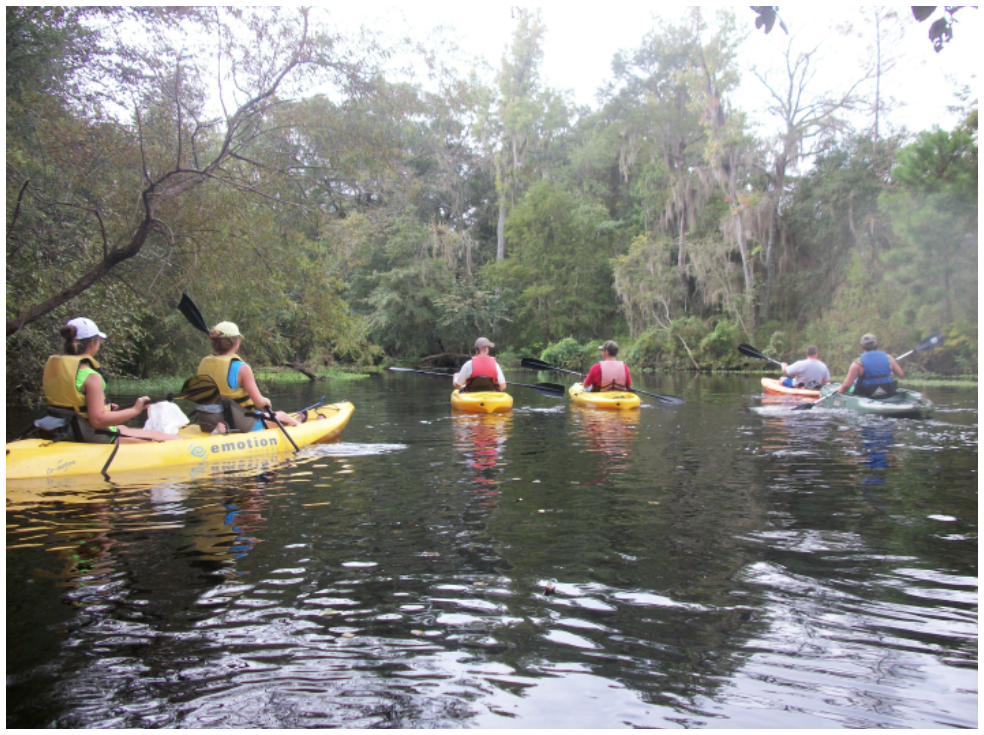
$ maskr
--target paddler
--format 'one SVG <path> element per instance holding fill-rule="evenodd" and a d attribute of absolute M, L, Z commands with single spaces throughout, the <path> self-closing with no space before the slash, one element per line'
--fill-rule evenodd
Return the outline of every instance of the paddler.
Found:
<path fill-rule="evenodd" d="M 486 338 L 481 337 L 476 340 L 473 350 L 473 357 L 463 365 L 459 372 L 453 375 L 453 384 L 456 389 L 462 389 L 466 392 L 490 391 L 501 392 L 506 389 L 506 381 L 503 373 L 495 358 L 491 357 L 490 351 L 495 345 Z"/>
<path fill-rule="evenodd" d="M 830 382 L 830 375 L 828 367 L 818 357 L 818 348 L 814 345 L 809 345 L 806 350 L 806 359 L 798 361 L 789 366 L 786 362 L 781 363 L 783 371 L 788 377 L 783 379 L 782 384 L 787 387 L 817 389 L 822 385 Z"/>
<path fill-rule="evenodd" d="M 845 393 L 854 385 L 853 394 L 871 398 L 889 397 L 897 391 L 896 377 L 903 377 L 903 372 L 894 357 L 878 349 L 878 343 L 875 335 L 868 333 L 861 338 L 861 345 L 864 352 L 852 364 L 844 381 L 837 389 L 837 393 Z"/>
<path fill-rule="evenodd" d="M 624 391 L 631 386 L 631 378 L 628 366 L 617 358 L 619 347 L 615 341 L 609 339 L 599 347 L 601 354 L 601 361 L 593 365 L 583 383 L 584 390 L 591 392 Z"/>
<path fill-rule="evenodd" d="M 87 443 L 108 444 L 118 440 L 122 443 L 137 443 L 143 441 L 171 441 L 179 438 L 159 431 L 130 428 L 122 424 L 139 416 L 151 400 L 148 396 L 140 396 L 132 407 L 120 410 L 117 404 L 106 402 L 105 391 L 106 384 L 95 356 L 107 335 L 101 332 L 93 321 L 87 318 L 79 317 L 69 321 L 59 331 L 64 340 L 63 354 L 50 356 L 46 362 L 42 382 L 43 393 L 48 404 L 48 416 L 65 420 L 64 426 L 50 431 L 53 435 L 64 440 Z"/>
<path fill-rule="evenodd" d="M 221 322 L 209 331 L 214 355 L 205 357 L 198 366 L 198 374 L 211 377 L 220 390 L 220 403 L 198 407 L 199 425 L 202 430 L 213 433 L 226 433 L 230 430 L 241 432 L 249 432 L 277 427 L 275 422 L 254 418 L 248 411 L 272 407 L 270 399 L 262 395 L 257 385 L 252 369 L 237 354 L 242 338 L 237 325 L 231 322 Z M 276 416 L 283 425 L 297 426 L 302 422 L 281 411 L 277 411 Z"/>

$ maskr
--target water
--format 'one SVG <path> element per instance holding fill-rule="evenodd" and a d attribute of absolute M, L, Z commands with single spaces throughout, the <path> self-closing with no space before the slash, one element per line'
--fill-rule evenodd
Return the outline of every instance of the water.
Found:
<path fill-rule="evenodd" d="M 515 410 L 506 417 L 450 417 L 447 383 L 435 377 L 392 374 L 360 382 L 329 384 L 329 400 L 352 399 L 357 411 L 338 443 L 308 447 L 293 459 L 208 479 L 163 481 L 152 485 L 91 480 L 17 491 L 7 488 L 7 727 L 410 727 L 539 728 L 716 727 L 738 728 L 977 727 L 977 399 L 973 390 L 928 390 L 940 409 L 931 421 L 890 420 L 830 410 L 791 411 L 789 402 L 762 400 L 756 377 L 659 376 L 639 387 L 686 398 L 686 405 L 667 409 L 651 399 L 633 416 L 586 411 L 517 387 Z M 280 406 L 306 405 L 326 391 L 322 383 L 273 396 Z M 11 434 L 26 417 L 10 415 Z"/>

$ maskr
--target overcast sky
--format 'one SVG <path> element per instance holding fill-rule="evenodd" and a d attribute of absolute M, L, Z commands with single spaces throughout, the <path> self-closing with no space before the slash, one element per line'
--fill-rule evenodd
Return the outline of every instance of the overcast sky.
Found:
<path fill-rule="evenodd" d="M 637 48 L 646 32 L 659 26 L 656 9 L 668 20 L 679 21 L 687 9 L 682 5 L 618 1 L 594 3 L 544 2 L 523 7 L 540 8 L 547 29 L 544 43 L 543 82 L 554 88 L 571 90 L 577 102 L 594 105 L 597 90 L 610 76 L 611 60 L 617 50 Z M 955 103 L 954 91 L 959 84 L 972 86 L 975 99 L 981 42 L 979 11 L 968 7 L 958 12 L 954 40 L 937 55 L 927 37 L 929 22 L 915 23 L 907 6 L 898 8 L 907 34 L 897 49 L 902 52 L 898 65 L 886 78 L 887 92 L 903 105 L 889 115 L 889 123 L 916 131 L 930 128 L 935 124 L 951 128 L 958 119 L 947 112 L 947 106 Z M 435 38 L 431 30 L 440 25 L 450 26 L 463 53 L 483 57 L 496 69 L 516 27 L 511 5 L 500 2 L 439 2 L 435 0 L 396 6 L 386 2 L 332 3 L 324 6 L 343 29 L 359 22 L 395 34 L 406 33 L 416 38 Z M 864 30 L 858 9 L 800 5 L 780 6 L 780 13 L 792 36 L 787 36 L 777 27 L 768 35 L 754 29 L 754 15 L 747 5 L 734 7 L 739 23 L 745 22 L 750 32 L 740 55 L 742 66 L 757 65 L 761 70 L 782 62 L 782 50 L 791 37 L 802 50 L 819 45 L 824 61 L 815 89 L 835 91 L 857 78 L 869 41 L 848 40 L 834 30 L 834 25 L 852 21 L 856 30 Z M 735 103 L 754 118 L 765 100 L 760 82 L 747 72 Z"/>

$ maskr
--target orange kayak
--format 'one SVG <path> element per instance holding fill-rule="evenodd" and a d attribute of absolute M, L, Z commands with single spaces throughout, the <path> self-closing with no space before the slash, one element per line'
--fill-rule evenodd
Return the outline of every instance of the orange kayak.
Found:
<path fill-rule="evenodd" d="M 781 395 L 819 399 L 822 393 L 818 390 L 811 390 L 803 388 L 797 388 L 787 387 L 782 384 L 781 380 L 770 378 L 761 378 L 761 384 L 766 394 Z"/>

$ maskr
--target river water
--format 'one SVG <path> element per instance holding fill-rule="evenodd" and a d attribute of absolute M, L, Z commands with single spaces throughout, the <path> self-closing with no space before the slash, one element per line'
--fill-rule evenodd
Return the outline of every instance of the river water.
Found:
<path fill-rule="evenodd" d="M 352 400 L 357 410 L 338 442 L 307 447 L 292 459 L 206 479 L 167 478 L 149 485 L 115 477 L 7 492 L 7 727 L 801 728 L 978 727 L 978 442 L 976 390 L 928 389 L 939 410 L 931 420 L 881 419 L 831 410 L 791 411 L 791 403 L 763 398 L 756 377 L 649 376 L 638 387 L 684 397 L 686 404 L 668 409 L 650 398 L 634 413 L 590 412 L 516 386 L 514 412 L 502 417 L 451 416 L 448 381 L 412 374 L 389 374 L 362 381 L 323 383 L 271 393 L 280 407 L 306 405 L 327 391 L 329 401 Z M 8 412 L 8 435 L 28 419 Z"/>

